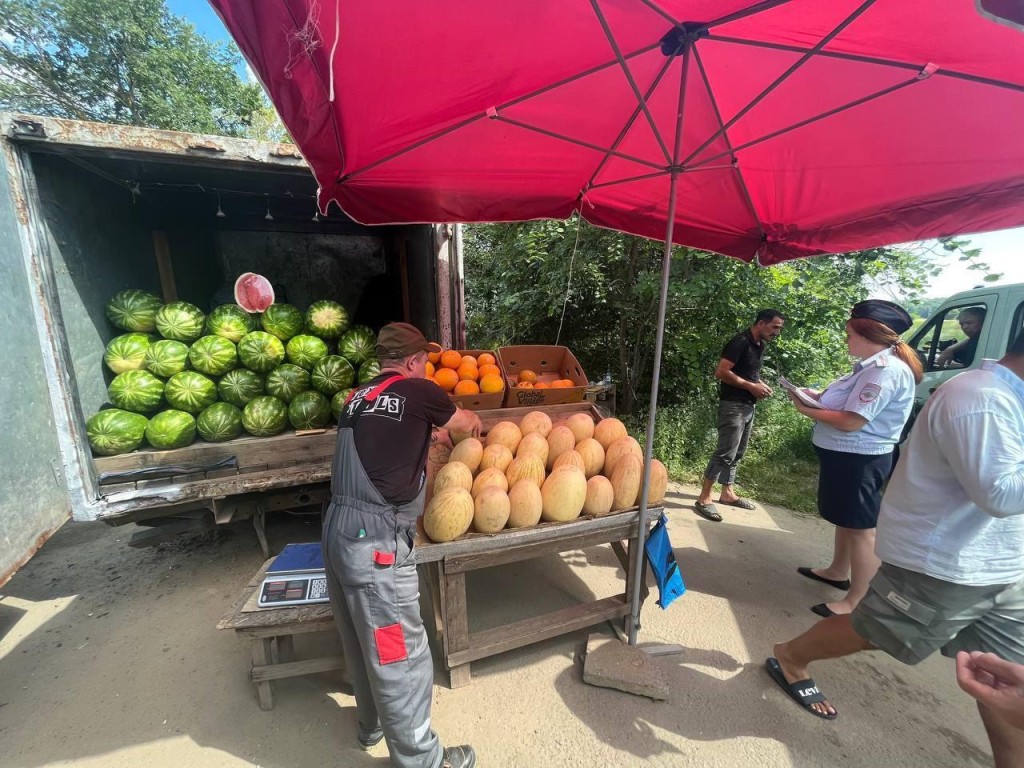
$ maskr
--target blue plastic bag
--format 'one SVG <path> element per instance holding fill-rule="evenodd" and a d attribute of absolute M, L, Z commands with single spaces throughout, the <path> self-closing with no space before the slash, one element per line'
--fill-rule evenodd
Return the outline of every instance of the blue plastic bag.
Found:
<path fill-rule="evenodd" d="M 656 580 L 659 592 L 658 605 L 665 610 L 675 599 L 684 594 L 686 590 L 667 531 L 667 518 L 663 513 L 651 530 L 646 542 L 645 548 L 649 563 Z"/>

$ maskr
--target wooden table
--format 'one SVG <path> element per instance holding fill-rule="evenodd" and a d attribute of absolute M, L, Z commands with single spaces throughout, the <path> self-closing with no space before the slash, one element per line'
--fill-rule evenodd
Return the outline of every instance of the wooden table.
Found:
<path fill-rule="evenodd" d="M 604 517 L 583 519 L 568 523 L 546 523 L 528 529 L 508 530 L 494 535 L 472 534 L 450 543 L 416 543 L 417 559 L 434 609 L 435 623 L 452 689 L 471 683 L 470 662 L 629 615 L 634 555 L 623 543 L 638 536 L 639 511 L 632 510 Z M 466 589 L 467 572 L 603 544 L 611 544 L 626 573 L 623 593 L 573 606 L 480 632 L 470 633 Z M 304 633 L 335 630 L 330 606 L 326 604 L 243 612 L 244 607 L 259 587 L 272 558 L 264 563 L 217 625 L 217 629 L 231 629 L 250 640 L 252 656 L 251 678 L 257 688 L 261 710 L 271 710 L 276 702 L 273 680 L 345 668 L 343 656 L 334 656 L 297 661 L 293 660 L 293 635 Z M 661 509 L 649 509 L 648 524 L 658 519 Z M 645 585 L 641 586 L 641 603 L 648 593 Z"/>
<path fill-rule="evenodd" d="M 471 681 L 470 662 L 597 624 L 629 615 L 634 558 L 637 554 L 623 546 L 623 542 L 637 537 L 640 512 L 632 510 L 613 515 L 558 524 L 550 523 L 527 529 L 505 531 L 494 535 L 472 534 L 452 542 L 417 544 L 417 561 L 425 571 L 434 609 L 436 626 L 443 645 L 443 656 L 453 689 L 466 685 Z M 626 573 L 625 586 L 622 594 L 576 605 L 484 631 L 470 633 L 466 595 L 466 574 L 472 571 L 557 553 L 610 543 Z M 651 525 L 662 514 L 660 508 L 649 510 L 648 520 Z M 641 585 L 641 604 L 647 593 L 646 585 Z"/>
<path fill-rule="evenodd" d="M 217 624 L 217 629 L 230 629 L 251 641 L 252 665 L 250 675 L 257 688 L 260 708 L 265 711 L 273 709 L 276 697 L 273 680 L 340 669 L 345 667 L 343 656 L 339 655 L 298 661 L 294 660 L 293 637 L 298 634 L 335 630 L 330 604 L 288 607 L 246 612 L 242 610 L 262 583 L 267 570 L 274 558 L 269 558 L 242 591 L 230 609 Z"/>

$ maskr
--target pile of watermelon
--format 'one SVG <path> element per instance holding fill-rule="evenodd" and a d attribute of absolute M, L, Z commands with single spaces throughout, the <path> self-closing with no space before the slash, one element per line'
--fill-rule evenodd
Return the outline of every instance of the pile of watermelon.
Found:
<path fill-rule="evenodd" d="M 87 420 L 87 435 L 94 454 L 106 456 L 134 451 L 145 443 L 160 451 L 187 446 L 197 438 L 211 442 L 223 442 L 244 435 L 273 436 L 288 428 L 309 429 L 325 427 L 338 414 L 351 388 L 375 377 L 380 372 L 375 353 L 375 333 L 367 326 L 350 326 L 348 314 L 340 304 L 327 300 L 316 301 L 304 312 L 291 304 L 271 304 L 261 313 L 251 314 L 237 304 L 221 305 L 208 314 L 189 302 L 177 301 L 165 304 L 156 296 L 144 290 L 125 290 L 114 295 L 106 306 L 107 317 L 122 333 L 108 342 L 103 360 L 115 375 L 108 388 L 110 406 Z"/>

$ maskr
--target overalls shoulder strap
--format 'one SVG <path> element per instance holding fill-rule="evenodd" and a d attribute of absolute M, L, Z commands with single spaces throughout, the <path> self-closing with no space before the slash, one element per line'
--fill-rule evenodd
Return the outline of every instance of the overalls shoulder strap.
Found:
<path fill-rule="evenodd" d="M 403 374 L 397 374 L 386 379 L 380 384 L 369 392 L 363 400 L 372 401 L 380 394 L 392 384 L 397 381 L 406 378 Z M 346 406 L 359 389 L 354 388 L 349 394 L 344 402 Z"/>

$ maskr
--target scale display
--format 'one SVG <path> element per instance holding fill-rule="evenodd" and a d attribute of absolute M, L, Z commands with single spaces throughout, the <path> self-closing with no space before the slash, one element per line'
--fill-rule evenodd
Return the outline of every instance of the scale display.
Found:
<path fill-rule="evenodd" d="M 271 564 L 260 587 L 257 605 L 262 608 L 267 608 L 328 603 L 326 575 L 324 570 L 320 542 L 287 545 Z"/>

